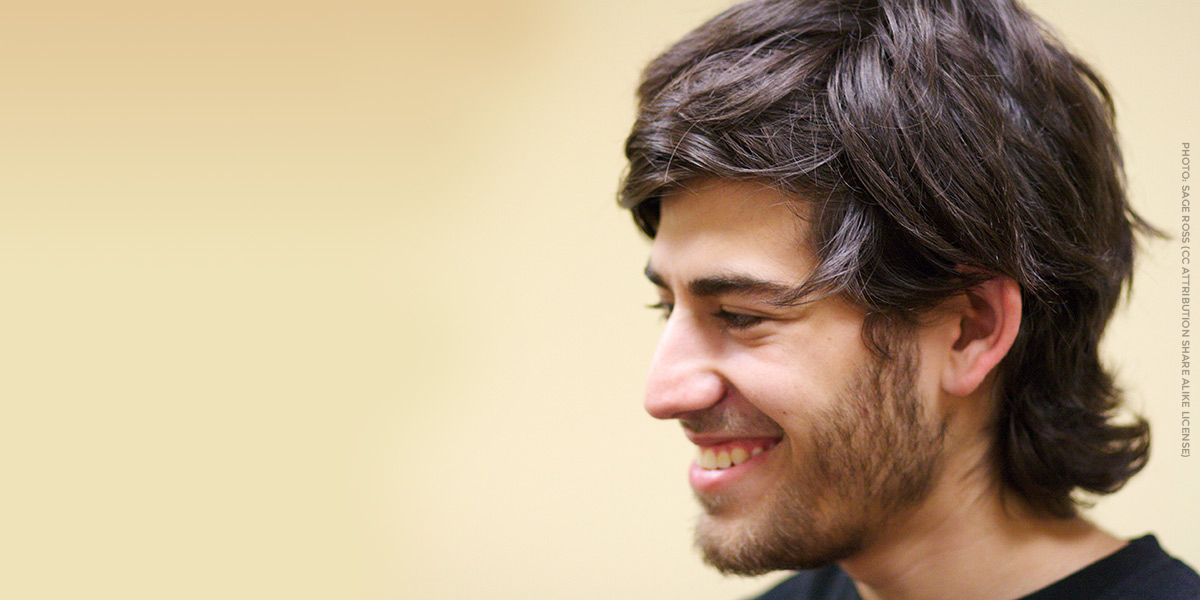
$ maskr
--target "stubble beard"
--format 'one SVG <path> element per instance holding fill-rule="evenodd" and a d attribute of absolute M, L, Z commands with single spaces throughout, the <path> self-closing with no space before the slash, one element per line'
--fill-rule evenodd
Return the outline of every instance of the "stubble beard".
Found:
<path fill-rule="evenodd" d="M 915 388 L 916 354 L 913 348 L 903 348 L 893 360 L 874 360 L 863 367 L 828 410 L 815 415 L 804 444 L 810 460 L 794 466 L 774 492 L 765 496 L 746 514 L 730 515 L 736 508 L 722 496 L 697 496 L 705 511 L 696 526 L 696 543 L 708 564 L 727 574 L 756 575 L 772 571 L 810 569 L 856 555 L 886 522 L 907 508 L 915 506 L 928 496 L 941 461 L 944 425 L 929 422 Z"/>

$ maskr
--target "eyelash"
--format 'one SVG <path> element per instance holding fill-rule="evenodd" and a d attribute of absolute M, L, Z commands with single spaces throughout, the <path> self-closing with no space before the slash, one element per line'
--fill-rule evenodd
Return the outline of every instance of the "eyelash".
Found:
<path fill-rule="evenodd" d="M 673 304 L 664 301 L 660 301 L 653 304 L 647 305 L 647 308 L 661 312 L 664 319 L 670 316 L 673 309 Z"/>
<path fill-rule="evenodd" d="M 713 313 L 713 316 L 723 322 L 728 329 L 739 330 L 748 329 L 757 325 L 765 321 L 765 317 L 736 313 L 722 309 Z M 656 303 L 648 305 L 647 308 L 662 311 L 664 319 L 670 316 L 673 309 L 673 304 L 661 301 Z"/>
<path fill-rule="evenodd" d="M 764 317 L 731 312 L 724 310 L 719 310 L 713 315 L 726 324 L 729 329 L 739 330 L 748 329 L 765 321 Z"/>

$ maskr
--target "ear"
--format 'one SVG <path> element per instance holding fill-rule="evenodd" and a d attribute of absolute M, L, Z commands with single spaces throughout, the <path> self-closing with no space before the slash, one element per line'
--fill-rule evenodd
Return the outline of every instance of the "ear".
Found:
<path fill-rule="evenodd" d="M 962 397 L 974 393 L 1010 350 L 1018 333 L 1022 311 L 1022 303 L 1020 289 L 1016 282 L 1006 277 L 996 277 L 981 284 L 947 303 L 954 324 L 958 326 L 942 375 L 942 387 L 947 393 Z"/>

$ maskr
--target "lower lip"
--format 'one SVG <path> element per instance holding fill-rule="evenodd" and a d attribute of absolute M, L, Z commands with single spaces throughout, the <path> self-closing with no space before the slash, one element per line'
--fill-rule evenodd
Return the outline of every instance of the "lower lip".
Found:
<path fill-rule="evenodd" d="M 698 493 L 716 493 L 745 478 L 755 469 L 765 461 L 774 448 L 774 446 L 760 453 L 737 465 L 724 469 L 709 470 L 702 467 L 695 461 L 691 464 L 689 472 L 689 482 L 694 491 Z"/>

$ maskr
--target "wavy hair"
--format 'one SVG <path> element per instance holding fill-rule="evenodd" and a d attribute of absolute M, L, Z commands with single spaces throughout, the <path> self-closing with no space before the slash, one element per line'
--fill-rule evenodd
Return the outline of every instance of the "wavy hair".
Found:
<path fill-rule="evenodd" d="M 752 0 L 725 11 L 683 38 L 647 65 L 638 92 L 640 112 L 625 145 L 629 164 L 618 199 L 646 235 L 655 236 L 662 196 L 708 177 L 761 181 L 812 203 L 812 240 L 818 263 L 798 297 L 820 292 L 843 295 L 869 312 L 863 337 L 884 355 L 880 332 L 916 322 L 925 311 L 997 274 L 1012 278 L 1022 289 L 1023 311 L 1019 337 L 1000 366 L 993 454 L 1003 482 L 1041 512 L 1066 518 L 1077 511 L 1076 489 L 1101 494 L 1114 492 L 1146 464 L 1150 430 L 1144 419 L 1114 420 L 1123 397 L 1097 356 L 1099 340 L 1132 273 L 1135 231 L 1157 233 L 1128 206 L 1111 98 L 1101 79 L 1022 6 L 1008 0 Z"/>

